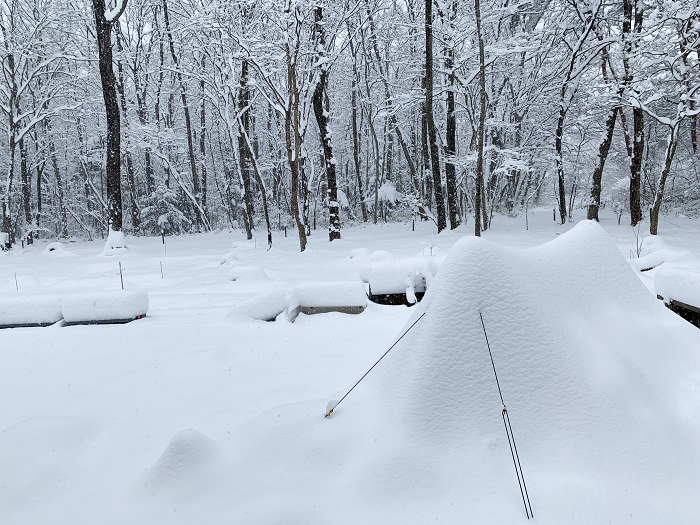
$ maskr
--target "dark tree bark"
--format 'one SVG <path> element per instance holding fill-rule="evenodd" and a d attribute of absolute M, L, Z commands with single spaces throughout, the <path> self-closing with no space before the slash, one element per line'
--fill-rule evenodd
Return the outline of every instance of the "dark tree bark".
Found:
<path fill-rule="evenodd" d="M 201 200 L 202 212 L 205 219 L 208 223 L 207 202 L 207 180 L 206 157 L 206 135 L 207 131 L 206 122 L 206 108 L 205 103 L 206 97 L 204 76 L 206 55 L 202 54 L 200 86 L 200 124 L 199 143 L 200 165 L 202 188 Z"/>
<path fill-rule="evenodd" d="M 115 75 L 113 69 L 113 58 L 111 37 L 113 25 L 123 13 L 127 5 L 127 0 L 122 0 L 121 9 L 108 20 L 106 16 L 106 9 L 105 0 L 92 0 L 92 6 L 95 19 L 101 84 L 105 107 L 107 126 L 107 143 L 106 168 L 107 190 L 107 212 L 109 228 L 114 231 L 122 231 L 121 161 L 120 156 L 120 134 L 121 128 L 120 113 L 117 96 Z"/>
<path fill-rule="evenodd" d="M 477 141 L 476 184 L 474 200 L 475 228 L 475 236 L 480 236 L 482 228 L 482 205 L 485 212 L 485 198 L 483 169 L 484 159 L 485 129 L 486 108 L 485 61 L 485 53 L 481 27 L 480 4 L 480 0 L 474 0 L 475 14 L 476 21 L 479 52 L 479 79 L 480 101 L 480 110 Z"/>
<path fill-rule="evenodd" d="M 254 207 L 251 181 L 250 162 L 244 136 L 250 134 L 250 121 L 249 108 L 251 92 L 248 84 L 249 74 L 249 62 L 244 58 L 241 62 L 240 85 L 238 96 L 238 110 L 241 115 L 239 122 L 238 146 L 240 170 L 244 194 L 245 214 L 249 219 L 245 223 L 247 239 L 252 239 Z"/>
<path fill-rule="evenodd" d="M 673 127 L 670 127 L 669 134 L 668 143 L 666 151 L 664 166 L 659 183 L 650 216 L 650 235 L 657 235 L 658 229 L 659 213 L 665 191 L 665 186 L 672 164 L 677 149 L 680 123 L 676 123 Z"/>
<path fill-rule="evenodd" d="M 27 161 L 27 151 L 24 143 L 24 139 L 21 139 L 18 144 L 20 155 L 20 173 L 22 189 L 22 199 L 25 222 L 28 228 L 25 234 L 27 244 L 33 244 L 33 232 L 31 206 L 31 175 L 28 168 Z"/>
<path fill-rule="evenodd" d="M 605 164 L 612 142 L 619 106 L 617 105 L 610 110 L 606 120 L 605 127 L 606 131 L 604 137 L 599 146 L 597 163 L 593 173 L 591 193 L 591 200 L 588 207 L 587 216 L 588 220 L 594 220 L 599 221 L 598 213 L 599 213 L 602 184 L 602 176 Z"/>
<path fill-rule="evenodd" d="M 644 117 L 643 110 L 639 107 L 633 107 L 632 155 L 630 165 L 630 186 L 629 190 L 630 200 L 630 217 L 632 226 L 636 226 L 643 218 L 641 207 L 641 172 L 645 146 Z M 633 0 L 623 0 L 623 36 L 626 36 L 624 46 L 623 64 L 625 77 L 625 85 L 629 86 L 633 79 L 631 68 L 629 62 L 629 57 L 636 46 L 632 41 L 632 24 L 634 19 L 634 33 L 637 37 L 641 33 L 644 15 L 643 2 L 637 2 Z"/>
<path fill-rule="evenodd" d="M 437 136 L 433 114 L 433 40 L 432 27 L 433 23 L 432 8 L 433 0 L 426 0 L 425 5 L 425 112 L 427 123 L 428 139 L 430 151 L 430 157 L 432 172 L 437 215 L 437 225 L 438 233 L 446 228 L 446 217 L 444 199 L 442 189 Z"/>
<path fill-rule="evenodd" d="M 320 65 L 320 71 L 318 83 L 316 84 L 312 99 L 313 108 L 319 131 L 319 136 L 323 150 L 323 155 L 328 188 L 329 210 L 329 240 L 332 241 L 341 238 L 336 171 L 336 161 L 333 155 L 332 138 L 328 127 L 329 113 L 327 90 L 329 68 L 325 51 L 326 41 L 323 11 L 322 5 L 318 4 L 315 8 L 315 29 L 317 36 L 318 61 Z"/>
<path fill-rule="evenodd" d="M 454 52 L 453 43 L 454 21 L 457 15 L 457 1 L 451 0 L 449 7 L 449 11 L 447 19 L 450 29 L 445 48 L 445 57 L 444 62 L 447 75 L 446 111 L 445 175 L 446 179 L 448 210 L 451 230 L 457 228 L 461 222 L 459 211 L 455 161 L 457 150 L 457 123 L 455 103 L 455 97 Z"/>

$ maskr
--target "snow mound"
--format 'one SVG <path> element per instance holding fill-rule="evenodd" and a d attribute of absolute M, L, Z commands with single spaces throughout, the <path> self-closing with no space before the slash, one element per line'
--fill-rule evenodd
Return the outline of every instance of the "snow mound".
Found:
<path fill-rule="evenodd" d="M 64 255 L 68 255 L 71 253 L 67 248 L 65 244 L 60 242 L 52 242 L 47 245 L 42 252 L 44 254 L 54 256 Z"/>
<path fill-rule="evenodd" d="M 291 512 L 298 523 L 392 522 L 396 523 L 459 522 L 468 514 L 472 523 L 516 523 L 526 519 L 503 424 L 501 399 L 494 374 L 494 365 L 512 426 L 535 515 L 540 523 L 695 523 L 700 509 L 700 455 L 696 444 L 700 441 L 700 332 L 668 310 L 648 292 L 599 225 L 586 220 L 567 233 L 542 246 L 525 250 L 505 249 L 478 238 L 463 238 L 451 249 L 437 277 L 406 327 L 423 317 L 328 420 L 312 402 L 277 408 L 251 422 L 222 444 L 233 452 L 227 466 L 226 494 L 234 494 L 238 516 L 260 523 L 278 522 Z M 483 325 L 488 335 L 493 361 L 487 348 Z M 318 494 L 343 495 L 319 499 Z"/>
<path fill-rule="evenodd" d="M 657 295 L 663 298 L 664 302 L 678 301 L 693 306 L 700 307 L 700 270 L 688 268 L 661 268 L 656 273 L 654 282 Z"/>
<path fill-rule="evenodd" d="M 167 488 L 171 488 L 175 485 L 188 485 L 197 484 L 203 475 L 210 470 L 211 464 L 215 462 L 220 452 L 219 446 L 216 442 L 204 435 L 194 430 L 186 430 L 180 432 L 173 437 L 167 447 L 156 462 L 149 470 L 146 475 L 144 484 L 152 491 L 156 491 Z"/>
<path fill-rule="evenodd" d="M 85 292 L 64 297 L 61 302 L 61 309 L 66 323 L 70 324 L 93 323 L 126 322 L 145 317 L 148 311 L 149 303 L 149 297 L 146 292 L 138 291 L 119 291 Z"/>
<path fill-rule="evenodd" d="M 240 266 L 232 269 L 229 274 L 229 280 L 237 282 L 254 282 L 269 281 L 270 278 L 262 267 Z"/>
<path fill-rule="evenodd" d="M 107 256 L 120 255 L 128 253 L 128 249 L 124 232 L 122 231 L 115 231 L 110 229 L 106 242 L 101 254 Z"/>
<path fill-rule="evenodd" d="M 55 323 L 59 321 L 63 318 L 60 300 L 58 296 L 20 295 L 15 296 L 9 295 L 0 298 L 0 327 L 41 326 L 47 326 Z"/>
<path fill-rule="evenodd" d="M 286 287 L 277 287 L 240 302 L 232 307 L 229 311 L 229 316 L 233 319 L 237 319 L 241 317 L 254 319 L 264 321 L 274 321 L 277 317 L 288 309 L 295 307 L 291 303 L 289 291 Z"/>

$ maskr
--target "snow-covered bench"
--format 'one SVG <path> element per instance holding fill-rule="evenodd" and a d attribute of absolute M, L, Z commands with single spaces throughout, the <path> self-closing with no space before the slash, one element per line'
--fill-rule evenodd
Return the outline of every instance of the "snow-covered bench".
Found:
<path fill-rule="evenodd" d="M 61 302 L 61 308 L 66 325 L 91 324 L 122 324 L 145 317 L 148 311 L 149 299 L 147 292 L 137 291 L 128 291 L 121 290 L 115 291 L 85 292 L 64 297 Z"/>
<path fill-rule="evenodd" d="M 658 298 L 670 309 L 696 326 L 700 327 L 700 269 L 682 268 L 659 268 L 655 276 L 655 290 Z"/>
<path fill-rule="evenodd" d="M 0 328 L 33 327 L 42 327 L 51 325 L 59 321 L 63 318 L 59 296 L 23 295 L 9 295 L 0 299 Z"/>
<path fill-rule="evenodd" d="M 321 282 L 300 284 L 292 287 L 278 287 L 243 301 L 231 308 L 229 314 L 234 317 L 243 316 L 265 321 L 275 321 L 283 312 L 289 321 L 293 322 L 300 313 L 310 315 L 322 313 L 336 312 L 350 314 L 358 314 L 364 311 L 367 299 L 364 287 L 361 282 Z"/>

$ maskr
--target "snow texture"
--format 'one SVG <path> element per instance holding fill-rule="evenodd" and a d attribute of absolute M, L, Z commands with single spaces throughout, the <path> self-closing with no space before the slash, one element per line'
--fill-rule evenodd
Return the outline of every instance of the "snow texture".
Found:
<path fill-rule="evenodd" d="M 58 296 L 24 295 L 18 295 L 14 296 L 9 294 L 0 298 L 0 327 L 27 326 L 45 326 L 53 324 L 61 320 L 62 316 L 60 300 Z"/>
<path fill-rule="evenodd" d="M 133 320 L 147 315 L 149 304 L 149 297 L 147 293 L 140 291 L 121 290 L 115 291 L 86 292 L 67 296 L 61 300 L 61 309 L 66 323 L 79 323 Z"/>
<path fill-rule="evenodd" d="M 270 278 L 262 267 L 241 266 L 232 268 L 229 274 L 229 278 L 231 281 L 242 282 L 258 282 L 269 281 Z"/>

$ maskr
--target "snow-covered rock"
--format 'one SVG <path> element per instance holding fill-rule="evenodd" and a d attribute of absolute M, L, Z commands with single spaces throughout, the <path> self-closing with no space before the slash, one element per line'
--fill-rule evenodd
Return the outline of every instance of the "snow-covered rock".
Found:
<path fill-rule="evenodd" d="M 47 326 L 55 323 L 61 320 L 62 316 L 60 300 L 58 296 L 49 295 L 45 296 L 41 295 L 16 295 L 8 294 L 0 297 L 0 327 L 6 328 L 10 327 L 31 326 Z"/>
<path fill-rule="evenodd" d="M 65 296 L 61 301 L 61 308 L 66 324 L 82 324 L 120 322 L 126 322 L 145 317 L 149 307 L 149 297 L 147 293 L 142 291 L 121 290 L 117 291 L 86 292 Z"/>

